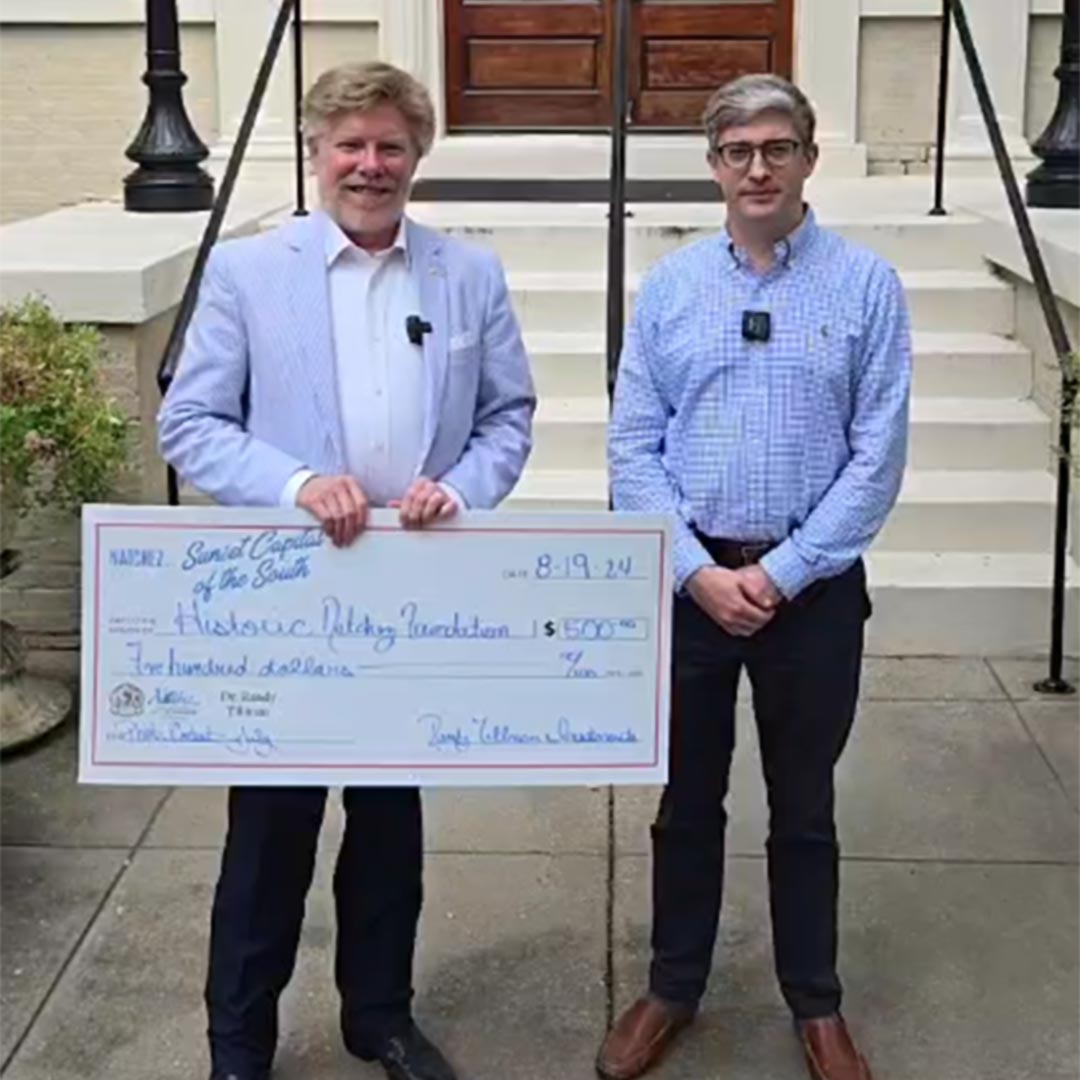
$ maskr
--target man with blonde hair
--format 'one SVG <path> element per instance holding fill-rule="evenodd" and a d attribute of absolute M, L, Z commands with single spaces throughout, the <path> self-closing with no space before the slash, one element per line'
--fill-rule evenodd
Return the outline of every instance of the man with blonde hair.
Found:
<path fill-rule="evenodd" d="M 710 972 L 721 904 L 728 781 L 734 743 L 737 686 L 743 667 L 749 675 L 769 807 L 767 861 L 776 973 L 814 1080 L 871 1080 L 840 1013 L 841 989 L 836 970 L 838 871 L 833 772 L 855 719 L 865 620 L 870 612 L 862 557 L 898 495 L 906 451 L 910 357 L 909 324 L 899 277 L 882 259 L 819 227 L 802 194 L 817 161 L 812 107 L 800 90 L 776 75 L 743 76 L 715 93 L 704 115 L 708 163 L 725 199 L 727 222 L 720 234 L 681 249 L 653 268 L 640 290 L 622 357 L 608 439 L 615 508 L 672 514 L 676 521 L 674 560 L 676 587 L 669 779 L 653 829 L 653 928 L 648 992 L 619 1017 L 598 1053 L 597 1070 L 607 1080 L 630 1080 L 648 1070 L 695 1015 Z"/>
<path fill-rule="evenodd" d="M 219 245 L 212 254 L 176 377 L 158 417 L 162 453 L 189 482 L 225 505 L 297 505 L 315 516 L 335 545 L 349 545 L 363 530 L 369 506 L 397 506 L 404 528 L 421 528 L 467 508 L 492 508 L 514 487 L 528 455 L 535 400 L 526 357 L 498 258 L 422 227 L 403 216 L 412 176 L 434 137 L 434 112 L 427 91 L 412 76 L 385 63 L 340 66 L 321 75 L 305 97 L 305 130 L 322 209 L 270 233 Z M 267 1080 L 277 1041 L 278 998 L 292 974 L 327 794 L 323 788 L 237 787 L 229 792 L 228 831 L 213 908 L 206 995 L 213 1080 Z M 391 1080 L 454 1080 L 453 1069 L 411 1019 L 412 962 L 421 898 L 422 837 L 420 796 L 416 788 L 355 787 L 344 789 L 345 829 L 333 879 L 338 929 L 335 970 L 345 1045 L 358 1058 L 380 1061 Z M 357 716 L 367 718 L 362 690 L 356 700 Z"/>

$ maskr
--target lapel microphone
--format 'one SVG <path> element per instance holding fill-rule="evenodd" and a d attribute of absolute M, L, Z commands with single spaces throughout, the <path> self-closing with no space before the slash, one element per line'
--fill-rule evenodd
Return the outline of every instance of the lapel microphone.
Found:
<path fill-rule="evenodd" d="M 432 332 L 433 328 L 431 324 L 418 315 L 408 315 L 405 321 L 405 327 L 408 339 L 411 344 L 415 346 L 422 345 L 424 335 Z"/>
<path fill-rule="evenodd" d="M 753 311 L 745 310 L 742 314 L 742 336 L 745 340 L 755 342 L 769 342 L 771 335 L 771 317 L 769 312 Z"/>

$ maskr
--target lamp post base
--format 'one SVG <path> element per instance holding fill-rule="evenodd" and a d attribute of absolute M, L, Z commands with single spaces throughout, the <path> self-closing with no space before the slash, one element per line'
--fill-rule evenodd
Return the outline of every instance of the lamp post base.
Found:
<path fill-rule="evenodd" d="M 186 212 L 210 210 L 214 199 L 214 184 L 212 178 L 202 169 L 193 170 L 189 167 L 178 169 L 151 167 L 143 165 L 124 178 L 124 204 L 126 210 L 137 212 Z"/>
<path fill-rule="evenodd" d="M 1071 162 L 1066 168 L 1041 165 L 1028 175 L 1026 187 L 1026 205 L 1036 208 L 1071 209 L 1080 209 L 1080 170 Z"/>

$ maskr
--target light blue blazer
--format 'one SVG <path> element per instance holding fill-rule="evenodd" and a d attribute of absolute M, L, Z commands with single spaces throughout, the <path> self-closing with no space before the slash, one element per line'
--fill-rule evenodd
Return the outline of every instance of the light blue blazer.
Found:
<path fill-rule="evenodd" d="M 290 475 L 303 466 L 328 476 L 346 473 L 329 306 L 323 223 L 316 215 L 294 219 L 273 231 L 220 244 L 212 251 L 175 377 L 158 416 L 160 452 L 184 479 L 223 505 L 277 505 Z M 451 484 L 471 508 L 493 508 L 512 490 L 531 450 L 531 421 L 536 402 L 527 359 L 497 256 L 406 220 L 407 245 L 419 283 L 421 315 L 433 328 L 422 340 L 427 377 L 422 461 L 418 474 Z"/>

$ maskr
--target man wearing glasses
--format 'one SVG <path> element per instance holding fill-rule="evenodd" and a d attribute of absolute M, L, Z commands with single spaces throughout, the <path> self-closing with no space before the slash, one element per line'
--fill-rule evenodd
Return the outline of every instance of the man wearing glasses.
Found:
<path fill-rule="evenodd" d="M 716 92 L 704 113 L 710 168 L 728 209 L 724 231 L 681 249 L 653 268 L 642 287 L 627 335 L 609 430 L 610 471 L 616 509 L 669 513 L 675 518 L 675 624 L 669 780 L 653 828 L 652 955 L 647 993 L 619 1017 L 598 1053 L 597 1070 L 607 1080 L 629 1080 L 649 1070 L 696 1013 L 711 967 L 721 902 L 728 781 L 735 736 L 736 687 L 743 667 L 749 675 L 769 807 L 767 861 L 776 973 L 814 1080 L 871 1080 L 840 1014 L 841 986 L 836 972 L 838 872 L 833 773 L 855 718 L 865 621 L 870 611 L 862 556 L 895 502 L 906 458 L 911 334 L 899 279 L 882 259 L 819 227 L 802 194 L 818 158 L 813 107 L 798 89 L 777 76 L 743 76 Z"/>

